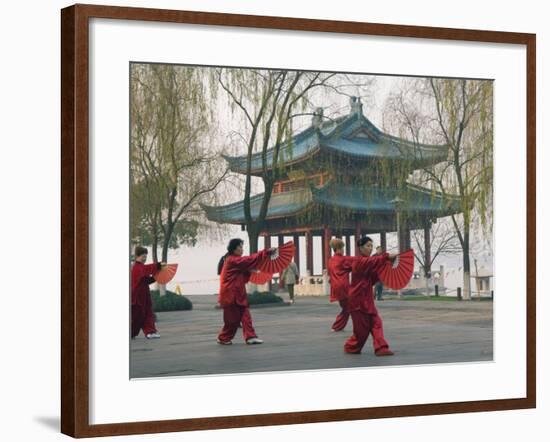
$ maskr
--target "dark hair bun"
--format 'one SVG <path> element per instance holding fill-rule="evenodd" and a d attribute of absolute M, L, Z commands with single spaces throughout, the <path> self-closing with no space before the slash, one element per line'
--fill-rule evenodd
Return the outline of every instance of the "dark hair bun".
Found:
<path fill-rule="evenodd" d="M 230 240 L 228 245 L 227 248 L 227 253 L 223 256 L 220 259 L 218 264 L 217 271 L 218 275 L 220 275 L 222 271 L 225 260 L 229 255 L 233 254 L 233 253 L 238 247 L 244 243 L 242 239 L 238 238 L 235 238 Z"/>
<path fill-rule="evenodd" d="M 358 247 L 362 247 L 364 245 L 369 242 L 373 242 L 371 238 L 367 236 L 363 236 L 357 241 L 357 245 Z"/>
<path fill-rule="evenodd" d="M 230 240 L 228 245 L 227 248 L 228 253 L 231 254 L 240 246 L 244 243 L 242 239 L 238 238 L 234 238 Z"/>
<path fill-rule="evenodd" d="M 148 252 L 147 248 L 140 246 L 136 246 L 134 251 L 135 257 L 137 257 L 141 256 L 145 254 L 148 254 Z"/>

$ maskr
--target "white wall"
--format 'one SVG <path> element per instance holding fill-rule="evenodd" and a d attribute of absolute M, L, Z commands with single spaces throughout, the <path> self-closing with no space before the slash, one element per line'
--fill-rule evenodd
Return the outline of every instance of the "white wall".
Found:
<path fill-rule="evenodd" d="M 59 9 L 70 3 L 56 0 L 46 2 L 32 1 L 4 3 L 0 20 L 2 65 L 0 69 L 1 156 L 0 187 L 2 194 L 2 267 L 4 271 L 1 349 L 0 403 L 3 407 L 0 432 L 4 440 L 60 440 L 64 437 L 58 433 L 59 399 L 59 155 Z M 243 0 L 137 1 L 126 2 L 111 0 L 93 3 L 319 18 L 527 32 L 538 33 L 538 142 L 539 196 L 550 183 L 546 170 L 550 165 L 548 149 L 549 136 L 542 123 L 549 120 L 549 88 L 544 79 L 550 76 L 548 61 L 550 31 L 547 26 L 548 15 L 541 1 L 505 2 L 468 0 L 448 3 L 429 1 L 360 2 L 349 0 L 315 2 L 288 0 L 247 2 Z M 319 441 L 338 440 L 358 437 L 388 441 L 403 437 L 412 442 L 482 440 L 515 441 L 519 439 L 545 440 L 541 433 L 548 430 L 547 417 L 550 412 L 550 389 L 547 375 L 550 366 L 548 346 L 538 345 L 538 409 L 531 410 L 309 425 L 201 432 L 183 435 L 187 441 L 237 440 L 241 441 L 269 441 L 310 439 Z M 548 245 L 548 230 L 541 227 L 550 223 L 548 198 L 540 198 L 538 227 L 539 281 L 538 312 L 538 343 L 550 339 L 549 302 L 543 291 L 545 258 L 544 250 Z M 134 436 L 131 440 L 182 440 L 182 434 Z M 30 281 L 25 276 L 30 265 L 39 277 Z M 146 398 L 154 405 L 160 398 Z"/>

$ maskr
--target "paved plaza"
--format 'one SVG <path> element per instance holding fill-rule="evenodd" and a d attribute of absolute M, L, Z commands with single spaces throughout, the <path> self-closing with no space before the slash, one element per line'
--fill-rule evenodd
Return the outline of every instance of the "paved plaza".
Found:
<path fill-rule="evenodd" d="M 245 345 L 240 329 L 231 346 L 223 346 L 216 343 L 216 336 L 222 325 L 222 311 L 215 308 L 216 296 L 189 296 L 194 308 L 190 311 L 157 313 L 157 326 L 162 337 L 156 340 L 146 340 L 142 334 L 130 343 L 130 378 L 170 376 L 220 374 L 357 367 L 487 361 L 493 360 L 493 303 L 489 301 L 421 301 L 388 299 L 377 303 L 384 325 L 385 336 L 396 355 L 389 357 L 375 357 L 372 347 L 372 337 L 369 337 L 361 355 L 351 355 L 343 353 L 343 344 L 352 331 L 351 318 L 344 332 L 332 333 L 329 328 L 339 310 L 338 305 L 330 304 L 327 297 L 300 297 L 294 305 L 266 306 L 255 306 L 251 309 L 256 331 L 265 342 L 261 345 Z"/>

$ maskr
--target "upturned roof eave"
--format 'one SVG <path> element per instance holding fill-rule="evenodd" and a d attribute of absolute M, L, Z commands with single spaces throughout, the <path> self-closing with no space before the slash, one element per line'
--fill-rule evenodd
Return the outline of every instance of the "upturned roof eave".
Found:
<path fill-rule="evenodd" d="M 328 201 L 324 194 L 331 184 L 327 184 L 321 188 L 311 188 L 311 200 L 305 201 L 297 208 L 293 210 L 284 211 L 271 215 L 267 214 L 266 219 L 267 221 L 291 216 L 295 216 L 308 210 L 313 205 L 318 205 L 330 208 L 335 208 L 349 210 L 359 213 L 391 213 L 396 209 L 388 207 L 363 207 L 356 205 L 338 203 L 345 200 L 344 198 L 335 198 L 335 201 Z M 462 212 L 458 197 L 451 196 L 451 202 L 445 207 L 425 207 L 422 202 L 417 202 L 413 203 L 413 207 L 404 207 L 405 212 L 420 214 L 424 216 L 434 216 L 439 218 Z M 205 211 L 209 220 L 214 222 L 234 224 L 243 224 L 245 221 L 244 216 L 236 219 L 232 217 L 224 216 L 222 212 L 229 210 L 234 210 L 244 205 L 244 199 L 228 205 L 215 207 L 200 205 Z M 430 195 L 441 203 L 443 195 L 437 192 L 433 193 L 431 190 L 423 188 L 419 186 L 408 184 L 409 189 L 426 195 Z M 252 196 L 252 203 L 262 198 L 264 193 Z M 305 190 L 297 190 L 297 194 Z"/>
<path fill-rule="evenodd" d="M 439 155 L 426 158 L 421 157 L 413 158 L 388 157 L 387 155 L 367 154 L 369 155 L 345 152 L 328 144 L 321 142 L 307 153 L 293 158 L 284 162 L 285 167 L 294 166 L 308 160 L 320 153 L 325 152 L 345 157 L 367 161 L 370 160 L 381 160 L 386 159 L 390 161 L 410 161 L 417 168 L 427 165 L 433 165 L 445 161 L 447 157 L 447 152 L 443 152 Z M 235 165 L 228 161 L 230 170 L 235 173 L 246 174 L 247 172 L 246 168 Z M 262 175 L 264 172 L 263 168 L 251 168 L 250 173 L 253 175 Z M 273 165 L 268 165 L 267 170 L 269 171 L 273 169 Z"/>

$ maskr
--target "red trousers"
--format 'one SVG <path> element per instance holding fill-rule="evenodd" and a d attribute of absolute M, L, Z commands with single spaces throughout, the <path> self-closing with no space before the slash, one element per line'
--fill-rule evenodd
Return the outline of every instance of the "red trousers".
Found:
<path fill-rule="evenodd" d="M 384 338 L 382 320 L 378 314 L 368 314 L 361 311 L 352 311 L 351 314 L 353 326 L 353 334 L 346 342 L 344 346 L 344 351 L 348 353 L 361 353 L 361 351 L 371 333 L 373 337 L 373 346 L 375 352 L 383 348 L 387 348 L 390 346 Z"/>
<path fill-rule="evenodd" d="M 242 323 L 243 335 L 245 341 L 250 338 L 257 337 L 252 322 L 252 318 L 248 307 L 232 304 L 223 307 L 223 311 L 224 326 L 218 335 L 218 339 L 223 342 L 231 341 L 234 337 L 241 323 Z"/>
<path fill-rule="evenodd" d="M 145 301 L 144 305 L 134 304 L 132 305 L 131 334 L 132 338 L 136 337 L 142 329 L 145 336 L 150 333 L 154 333 L 157 331 L 155 327 L 153 310 L 152 305 L 151 297 L 149 296 L 145 297 Z"/>
<path fill-rule="evenodd" d="M 332 326 L 332 330 L 338 331 L 342 330 L 346 327 L 350 314 L 348 310 L 348 302 L 347 298 L 342 300 L 339 300 L 339 304 L 341 308 L 341 312 L 337 316 L 335 321 Z"/>

